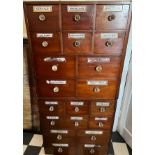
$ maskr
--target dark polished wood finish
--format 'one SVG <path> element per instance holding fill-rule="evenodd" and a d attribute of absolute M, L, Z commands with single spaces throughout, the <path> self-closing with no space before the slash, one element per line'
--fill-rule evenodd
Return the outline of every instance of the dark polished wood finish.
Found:
<path fill-rule="evenodd" d="M 108 155 L 108 147 L 111 136 L 111 132 L 113 123 L 121 76 L 126 50 L 131 18 L 131 2 L 102 1 L 94 2 L 75 2 L 71 1 L 65 2 L 48 2 L 25 2 L 24 4 L 25 18 L 30 46 L 29 52 L 30 56 L 31 68 L 34 75 L 34 81 L 36 96 L 38 101 L 41 129 L 43 136 L 44 146 L 46 154 L 63 155 Z M 43 12 L 33 12 L 33 6 L 45 7 Z M 52 12 L 45 12 L 48 6 L 52 7 Z M 72 11 L 67 11 L 70 6 Z M 41 33 L 40 37 L 36 36 Z"/>

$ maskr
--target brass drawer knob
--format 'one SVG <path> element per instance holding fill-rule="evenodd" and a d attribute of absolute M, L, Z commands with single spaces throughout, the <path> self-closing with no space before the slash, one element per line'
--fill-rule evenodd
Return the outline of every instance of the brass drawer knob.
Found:
<path fill-rule="evenodd" d="M 105 107 L 101 107 L 100 110 L 100 112 L 105 112 L 106 110 L 106 108 Z"/>
<path fill-rule="evenodd" d="M 103 127 L 105 125 L 101 122 L 99 122 L 99 127 Z"/>
<path fill-rule="evenodd" d="M 58 65 L 53 65 L 52 67 L 52 71 L 57 71 L 58 69 Z"/>
<path fill-rule="evenodd" d="M 40 14 L 39 17 L 40 22 L 41 21 L 45 21 L 46 19 L 45 15 L 44 14 Z"/>
<path fill-rule="evenodd" d="M 58 135 L 57 138 L 59 140 L 63 139 L 62 138 L 62 135 Z"/>
<path fill-rule="evenodd" d="M 74 16 L 74 20 L 75 22 L 79 22 L 81 18 L 80 15 L 79 16 L 78 14 Z"/>
<path fill-rule="evenodd" d="M 75 122 L 74 124 L 76 128 L 77 127 L 79 126 L 79 122 Z"/>
<path fill-rule="evenodd" d="M 96 140 L 96 136 L 91 136 L 91 141 L 95 141 Z"/>
<path fill-rule="evenodd" d="M 97 72 L 101 72 L 102 70 L 102 66 L 100 65 L 95 68 L 95 69 Z"/>
<path fill-rule="evenodd" d="M 90 151 L 90 154 L 94 154 L 95 152 L 96 151 L 92 148 Z"/>
<path fill-rule="evenodd" d="M 54 87 L 53 90 L 54 93 L 58 93 L 59 91 L 59 87 Z"/>
<path fill-rule="evenodd" d="M 60 153 L 64 152 L 63 151 L 63 150 L 60 146 L 58 149 L 59 154 Z"/>
<path fill-rule="evenodd" d="M 106 41 L 105 46 L 110 47 L 114 44 L 110 41 Z"/>
<path fill-rule="evenodd" d="M 50 106 L 49 111 L 54 111 L 54 106 Z"/>
<path fill-rule="evenodd" d="M 100 88 L 96 87 L 92 90 L 96 93 L 100 92 Z"/>
<path fill-rule="evenodd" d="M 53 126 L 55 125 L 55 121 L 51 121 L 50 125 L 51 123 L 51 126 Z"/>
<path fill-rule="evenodd" d="M 80 46 L 80 42 L 78 41 L 76 41 L 73 43 L 74 47 L 79 47 Z"/>
<path fill-rule="evenodd" d="M 115 19 L 115 15 L 112 15 L 108 16 L 108 21 L 113 21 Z"/>
<path fill-rule="evenodd" d="M 79 112 L 79 107 L 75 107 L 75 112 Z"/>
<path fill-rule="evenodd" d="M 43 41 L 42 44 L 43 47 L 47 47 L 48 46 L 48 42 L 47 41 Z"/>

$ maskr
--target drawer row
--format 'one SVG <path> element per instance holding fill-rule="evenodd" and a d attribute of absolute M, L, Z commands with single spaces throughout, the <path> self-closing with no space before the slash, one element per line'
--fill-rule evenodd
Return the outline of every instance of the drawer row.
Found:
<path fill-rule="evenodd" d="M 64 30 L 77 30 L 75 29 L 82 30 L 91 30 L 95 28 L 96 30 L 111 29 L 126 29 L 127 24 L 128 20 L 129 9 L 129 5 L 61 5 L 61 7 L 58 5 L 27 5 L 26 8 L 29 26 L 30 31 L 43 31 L 60 30 L 62 26 L 63 31 Z"/>
<path fill-rule="evenodd" d="M 76 97 L 80 99 L 81 98 L 101 99 L 116 99 L 117 95 L 117 90 L 119 82 L 119 80 L 115 78 L 113 79 L 112 79 L 108 78 L 110 79 L 94 80 L 90 79 L 90 80 L 81 79 L 73 80 L 60 80 L 42 79 L 37 79 L 37 91 L 38 97 L 44 98 L 45 97 L 56 98 L 67 97 L 74 98 Z"/>
<path fill-rule="evenodd" d="M 65 54 L 69 54 L 73 55 L 80 54 L 91 54 L 116 55 L 120 55 L 122 52 L 123 45 L 124 41 L 125 31 L 111 31 L 97 32 L 93 34 L 93 32 L 58 32 L 44 33 L 44 30 L 43 33 L 30 33 L 32 44 L 32 50 L 34 54 L 39 55 L 43 55 L 60 54 L 64 53 Z"/>
<path fill-rule="evenodd" d="M 88 101 L 73 101 L 75 100 L 69 101 L 58 101 L 52 100 L 54 101 L 46 100 L 39 100 L 39 104 L 40 112 L 44 114 L 45 115 L 56 115 L 61 116 L 74 115 L 78 116 L 83 115 L 100 116 L 113 116 L 115 109 L 115 102 L 114 100 L 110 100 Z"/>
<path fill-rule="evenodd" d="M 50 78 L 54 79 L 69 78 L 76 78 L 74 77 L 81 78 L 94 78 L 92 77 L 99 78 L 104 78 L 119 77 L 121 62 L 121 57 L 117 56 L 113 57 L 108 56 L 104 57 L 90 56 L 78 56 L 77 58 L 73 56 L 61 56 L 49 57 L 39 56 L 35 56 L 34 58 L 34 62 L 35 66 L 36 76 L 40 78 Z M 77 70 L 77 74 L 76 72 Z"/>

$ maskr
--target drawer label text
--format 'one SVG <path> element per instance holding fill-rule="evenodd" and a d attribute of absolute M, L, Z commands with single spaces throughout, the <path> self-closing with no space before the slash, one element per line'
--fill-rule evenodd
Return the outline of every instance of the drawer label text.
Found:
<path fill-rule="evenodd" d="M 103 11 L 106 12 L 122 12 L 120 11 L 128 12 L 129 8 L 129 5 L 106 5 L 103 7 Z"/>
<path fill-rule="evenodd" d="M 48 105 L 58 105 L 58 102 L 56 101 L 45 101 L 45 104 Z"/>
<path fill-rule="evenodd" d="M 97 81 L 89 80 L 88 82 L 87 80 L 87 85 L 108 85 L 108 81 L 107 80 Z"/>
<path fill-rule="evenodd" d="M 68 33 L 68 38 L 77 39 L 84 39 L 85 37 L 85 33 Z"/>
<path fill-rule="evenodd" d="M 59 116 L 46 116 L 47 119 L 52 120 L 58 120 L 59 118 Z"/>
<path fill-rule="evenodd" d="M 105 121 L 109 119 L 106 117 L 95 117 L 95 120 L 99 121 L 100 120 Z"/>
<path fill-rule="evenodd" d="M 52 12 L 52 6 L 33 6 L 33 12 Z"/>
<path fill-rule="evenodd" d="M 110 102 L 96 102 L 96 106 L 109 106 L 110 104 Z"/>
<path fill-rule="evenodd" d="M 70 117 L 71 120 L 83 120 L 83 117 Z"/>
<path fill-rule="evenodd" d="M 47 62 L 55 62 L 53 61 L 60 62 L 65 62 L 66 60 L 67 59 L 63 57 L 55 58 L 48 57 L 44 58 L 44 61 Z"/>
<path fill-rule="evenodd" d="M 37 33 L 36 36 L 38 38 L 52 38 L 53 37 L 53 33 Z"/>
<path fill-rule="evenodd" d="M 52 143 L 52 146 L 59 147 L 68 147 L 70 145 L 68 144 L 64 144 L 56 143 Z"/>
<path fill-rule="evenodd" d="M 85 134 L 95 134 L 99 135 L 103 134 L 103 131 L 85 131 Z"/>
<path fill-rule="evenodd" d="M 108 57 L 103 57 L 97 58 L 89 57 L 91 58 L 87 58 L 87 62 L 90 63 L 97 63 L 95 62 L 100 63 L 105 63 L 110 62 L 110 58 Z"/>
<path fill-rule="evenodd" d="M 84 104 L 84 102 L 71 101 L 70 104 L 71 105 L 79 106 L 83 106 Z"/>
<path fill-rule="evenodd" d="M 46 80 L 46 83 L 49 84 L 66 84 L 68 82 L 66 81 L 54 80 Z"/>
<path fill-rule="evenodd" d="M 118 38 L 118 33 L 101 33 L 101 39 L 114 39 Z"/>
<path fill-rule="evenodd" d="M 70 12 L 86 12 L 87 10 L 86 11 L 86 6 L 67 6 L 67 11 Z"/>
<path fill-rule="evenodd" d="M 53 133 L 66 134 L 68 134 L 68 130 L 52 130 L 49 132 Z"/>

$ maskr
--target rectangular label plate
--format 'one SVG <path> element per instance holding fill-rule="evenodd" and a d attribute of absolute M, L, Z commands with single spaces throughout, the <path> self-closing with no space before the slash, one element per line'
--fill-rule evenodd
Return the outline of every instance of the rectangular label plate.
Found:
<path fill-rule="evenodd" d="M 66 134 L 68 134 L 68 130 L 52 130 L 49 132 L 53 133 Z"/>
<path fill-rule="evenodd" d="M 118 33 L 101 33 L 101 39 L 114 39 L 118 38 Z"/>
<path fill-rule="evenodd" d="M 69 5 L 68 7 L 67 5 L 67 11 L 70 12 L 86 12 L 87 11 L 86 6 L 79 5 L 78 7 L 78 5 L 74 6 Z"/>
<path fill-rule="evenodd" d="M 83 106 L 84 104 L 84 102 L 80 102 L 72 101 L 71 100 L 70 105 L 77 106 Z"/>
<path fill-rule="evenodd" d="M 52 146 L 59 147 L 69 147 L 69 144 L 64 144 L 56 143 L 52 143 Z"/>
<path fill-rule="evenodd" d="M 107 80 L 97 81 L 89 80 L 88 82 L 87 80 L 87 85 L 108 85 L 108 81 Z"/>
<path fill-rule="evenodd" d="M 118 12 L 123 11 L 123 6 L 121 5 L 104 5 L 103 7 L 103 11 L 106 12 Z"/>
<path fill-rule="evenodd" d="M 77 39 L 85 39 L 85 33 L 68 33 L 68 38 Z"/>
<path fill-rule="evenodd" d="M 99 121 L 99 120 L 103 121 L 107 121 L 109 119 L 106 117 L 95 117 L 95 120 Z"/>
<path fill-rule="evenodd" d="M 58 120 L 59 118 L 59 116 L 46 116 L 47 119 L 52 120 Z"/>
<path fill-rule="evenodd" d="M 90 63 L 97 63 L 95 62 L 100 63 L 106 63 L 110 62 L 110 58 L 108 57 L 104 57 L 96 58 L 90 57 L 92 58 L 87 58 L 87 62 Z"/>
<path fill-rule="evenodd" d="M 53 80 L 46 80 L 46 83 L 49 84 L 66 84 L 68 82 L 66 81 Z"/>
<path fill-rule="evenodd" d="M 58 105 L 58 102 L 56 101 L 45 101 L 45 104 L 48 105 Z"/>
<path fill-rule="evenodd" d="M 83 120 L 83 117 L 70 117 L 71 120 Z"/>
<path fill-rule="evenodd" d="M 48 6 L 33 6 L 33 12 L 52 12 L 52 5 Z"/>
<path fill-rule="evenodd" d="M 96 102 L 96 106 L 109 106 L 110 104 L 110 102 Z"/>
<path fill-rule="evenodd" d="M 85 131 L 85 134 L 89 134 L 98 135 L 102 135 L 103 133 L 103 131 Z"/>
<path fill-rule="evenodd" d="M 53 61 L 58 62 L 66 62 L 66 58 L 62 57 L 56 58 L 47 57 L 43 59 L 45 60 L 43 61 L 48 62 L 55 62 Z"/>
<path fill-rule="evenodd" d="M 53 37 L 53 33 L 37 33 L 36 36 L 38 38 L 52 38 Z"/>

